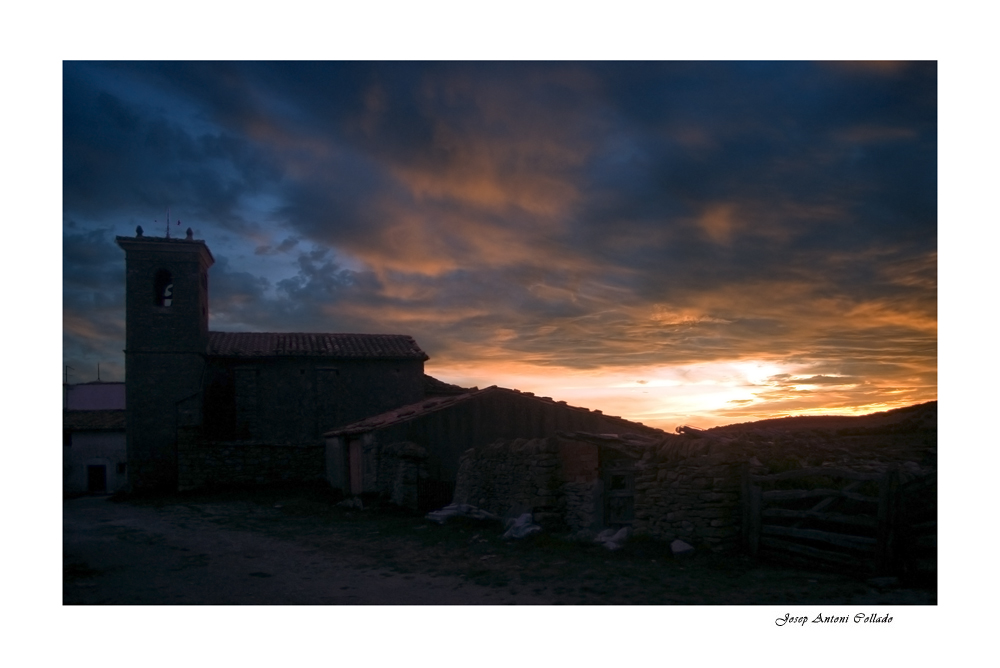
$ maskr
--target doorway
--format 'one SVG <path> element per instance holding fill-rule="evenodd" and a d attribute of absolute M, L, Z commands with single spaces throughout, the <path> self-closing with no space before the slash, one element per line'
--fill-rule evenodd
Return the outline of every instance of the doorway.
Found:
<path fill-rule="evenodd" d="M 605 501 L 604 508 L 604 526 L 618 528 L 632 525 L 634 517 L 634 468 L 617 468 L 605 471 L 604 478 Z"/>
<path fill-rule="evenodd" d="M 361 494 L 363 490 L 362 479 L 362 443 L 360 438 L 350 438 L 348 442 L 348 454 L 349 486 L 351 495 L 355 496 Z"/>
<path fill-rule="evenodd" d="M 88 493 L 101 494 L 107 492 L 107 474 L 105 465 L 87 465 L 87 489 Z"/>

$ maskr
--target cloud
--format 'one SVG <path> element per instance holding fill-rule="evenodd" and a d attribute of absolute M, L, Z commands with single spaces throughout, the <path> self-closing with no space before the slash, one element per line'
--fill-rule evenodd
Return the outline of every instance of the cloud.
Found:
<path fill-rule="evenodd" d="M 280 172 L 263 151 L 236 134 L 209 124 L 191 125 L 161 109 L 138 100 L 127 100 L 95 84 L 88 65 L 66 64 L 64 76 L 64 209 L 89 218 L 119 216 L 140 204 L 149 214 L 141 221 L 148 225 L 155 216 L 163 224 L 167 207 L 188 217 L 212 220 L 214 224 L 244 231 L 250 223 L 240 210 L 241 199 L 280 182 Z"/>
<path fill-rule="evenodd" d="M 64 356 L 88 360 L 121 348 L 123 254 L 111 240 L 141 224 L 153 235 L 167 208 L 209 243 L 218 261 L 210 272 L 212 329 L 399 332 L 414 335 L 441 370 L 483 370 L 470 384 L 491 385 L 488 373 L 529 383 L 545 376 L 650 378 L 649 398 L 629 396 L 638 414 L 668 421 L 659 399 L 701 416 L 673 387 L 652 382 L 665 367 L 684 370 L 671 379 L 727 417 L 829 406 L 876 405 L 880 397 L 925 398 L 936 395 L 937 201 L 936 64 L 928 63 L 71 63 L 64 65 Z M 777 366 L 772 379 L 738 370 L 749 363 Z"/>
<path fill-rule="evenodd" d="M 259 245 L 254 251 L 254 255 L 271 255 L 283 253 L 287 253 L 297 246 L 300 240 L 300 239 L 293 237 L 287 237 L 275 247 L 268 245 Z"/>

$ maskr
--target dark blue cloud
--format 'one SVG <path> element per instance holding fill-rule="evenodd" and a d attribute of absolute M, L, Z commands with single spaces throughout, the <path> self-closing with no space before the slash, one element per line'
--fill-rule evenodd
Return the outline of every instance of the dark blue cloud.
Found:
<path fill-rule="evenodd" d="M 934 367 L 937 221 L 937 64 L 765 62 L 709 63 L 294 63 L 69 63 L 64 65 L 64 282 L 67 359 L 89 359 L 121 346 L 117 333 L 86 322 L 121 322 L 123 254 L 111 245 L 112 234 L 130 234 L 138 222 L 155 235 L 167 208 L 209 242 L 219 261 L 212 270 L 213 325 L 279 330 L 397 331 L 417 336 L 423 347 L 442 359 L 505 358 L 581 368 L 783 356 L 809 366 L 813 377 L 924 374 Z"/>

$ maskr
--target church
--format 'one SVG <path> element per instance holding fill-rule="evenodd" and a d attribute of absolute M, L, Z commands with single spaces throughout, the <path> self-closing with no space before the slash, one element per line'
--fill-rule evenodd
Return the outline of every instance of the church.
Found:
<path fill-rule="evenodd" d="M 115 237 L 126 256 L 126 442 L 128 490 L 135 493 L 181 491 L 202 488 L 326 482 L 346 494 L 369 494 L 401 499 L 413 507 L 439 507 L 452 500 L 462 452 L 502 439 L 543 438 L 566 430 L 611 434 L 663 434 L 659 430 L 615 416 L 504 388 L 467 389 L 443 383 L 423 373 L 428 356 L 410 336 L 391 334 L 222 332 L 209 331 L 209 269 L 215 261 L 205 241 L 194 239 L 190 228 L 185 239 L 144 236 L 140 227 L 135 237 Z"/>
<path fill-rule="evenodd" d="M 115 237 L 126 256 L 126 443 L 129 487 L 132 492 L 173 491 L 186 488 L 185 478 L 192 467 L 203 469 L 214 459 L 229 472 L 215 476 L 219 482 L 272 482 L 295 478 L 307 479 L 323 477 L 323 434 L 331 429 L 425 399 L 424 362 L 429 358 L 410 336 L 377 334 L 217 332 L 209 330 L 209 269 L 215 261 L 205 241 L 194 239 L 190 228 L 185 239 L 144 236 L 140 227 L 135 237 Z"/>

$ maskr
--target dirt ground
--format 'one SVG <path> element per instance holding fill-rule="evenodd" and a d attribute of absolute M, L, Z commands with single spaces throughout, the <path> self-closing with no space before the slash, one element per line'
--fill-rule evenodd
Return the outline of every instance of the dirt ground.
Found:
<path fill-rule="evenodd" d="M 862 576 L 816 572 L 768 564 L 755 564 L 742 557 L 700 554 L 681 559 L 672 558 L 665 543 L 635 540 L 614 553 L 599 545 L 575 543 L 558 536 L 540 534 L 518 541 L 502 541 L 500 525 L 468 520 L 454 521 L 442 526 L 400 511 L 341 509 L 319 491 L 278 491 L 181 495 L 151 500 L 112 501 L 109 497 L 81 497 L 63 502 L 64 604 L 164 605 L 221 604 L 487 604 L 742 604 L 793 605 L 821 604 L 932 605 L 938 602 L 934 589 L 871 584 Z"/>

